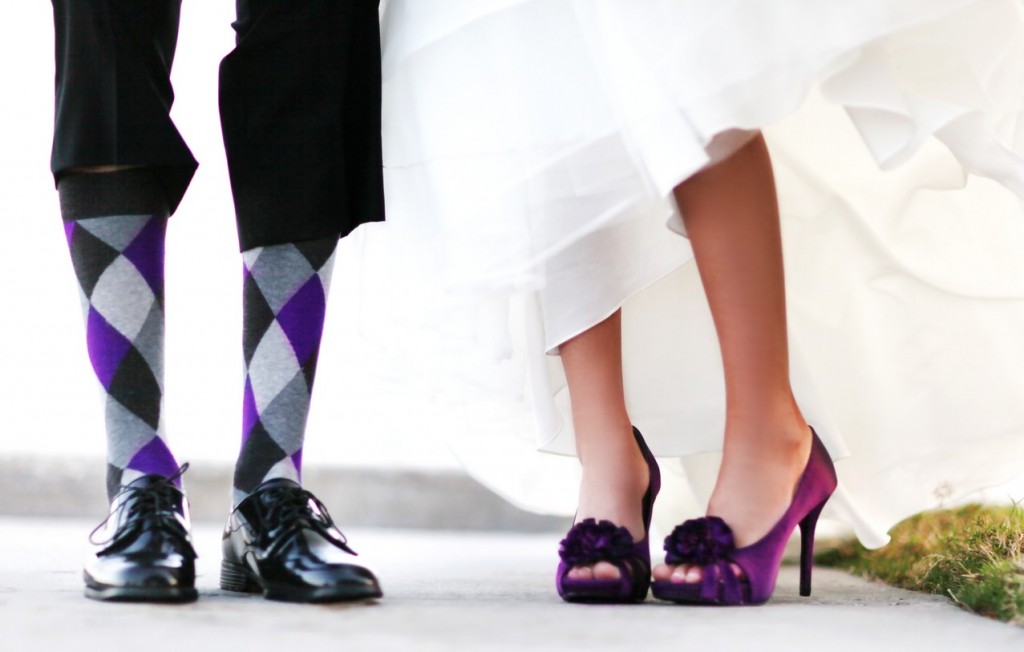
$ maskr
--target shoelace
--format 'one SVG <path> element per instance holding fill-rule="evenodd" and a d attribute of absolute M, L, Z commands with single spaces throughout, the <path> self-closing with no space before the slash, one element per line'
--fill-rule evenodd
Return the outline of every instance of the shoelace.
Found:
<path fill-rule="evenodd" d="M 137 512 L 161 514 L 174 508 L 179 489 L 172 484 L 187 471 L 190 465 L 186 462 L 172 475 L 155 484 L 145 487 L 135 486 L 140 478 L 124 486 L 115 497 L 115 501 L 121 499 L 117 508 L 109 513 L 107 517 L 95 527 L 89 536 L 89 540 L 93 545 L 104 546 L 114 543 L 125 531 L 131 522 L 130 518 L 107 539 L 100 541 L 95 540 L 95 535 L 107 527 L 111 520 L 119 521 L 124 514 L 125 510 L 130 508 L 127 517 Z M 176 519 L 160 519 L 173 524 L 173 529 L 181 536 L 188 538 L 188 533 Z"/>
<path fill-rule="evenodd" d="M 313 493 L 305 489 L 280 487 L 268 490 L 269 506 L 265 518 L 268 527 L 264 530 L 265 534 L 273 532 L 282 538 L 303 529 L 311 529 L 324 535 L 328 540 L 340 545 L 343 549 L 355 554 L 348 546 L 347 538 L 335 526 L 327 508 Z"/>

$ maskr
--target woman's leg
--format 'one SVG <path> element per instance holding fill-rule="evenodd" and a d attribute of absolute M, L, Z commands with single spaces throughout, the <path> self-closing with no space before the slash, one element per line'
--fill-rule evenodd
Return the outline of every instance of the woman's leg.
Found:
<path fill-rule="evenodd" d="M 789 376 L 785 290 L 778 206 L 771 163 L 764 139 L 759 135 L 728 159 L 686 181 L 676 189 L 676 199 L 681 210 L 716 327 L 723 359 L 726 390 L 726 425 L 722 465 L 707 513 L 723 518 L 732 528 L 739 548 L 751 544 L 766 534 L 787 509 L 810 450 L 810 433 L 793 396 Z M 697 582 L 700 569 L 662 566 L 655 568 L 655 578 Z"/>
<path fill-rule="evenodd" d="M 577 450 L 582 470 L 577 521 L 587 518 L 610 521 L 627 528 L 637 541 L 645 535 L 640 506 L 649 481 L 647 466 L 634 438 L 630 419 L 626 411 L 623 386 L 621 342 L 621 313 L 617 312 L 609 318 L 561 345 L 560 351 L 569 386 Z M 576 579 L 598 578 L 611 579 L 619 577 L 619 570 L 611 563 L 601 562 L 592 567 L 580 567 L 570 570 L 569 577 Z"/>

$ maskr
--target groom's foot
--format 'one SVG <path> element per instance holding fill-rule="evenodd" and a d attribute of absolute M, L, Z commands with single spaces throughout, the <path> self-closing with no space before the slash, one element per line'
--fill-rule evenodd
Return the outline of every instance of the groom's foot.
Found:
<path fill-rule="evenodd" d="M 99 543 L 105 547 L 86 566 L 84 574 L 86 596 L 93 599 L 111 601 L 158 602 L 188 602 L 196 599 L 194 560 L 197 556 L 191 544 L 186 496 L 169 479 L 156 475 L 145 475 L 124 486 L 112 501 L 110 515 L 94 534 L 105 538 Z M 98 532 L 110 533 L 106 537 Z"/>
<path fill-rule="evenodd" d="M 378 582 L 372 571 L 351 562 L 355 552 L 348 547 L 346 538 L 333 523 L 324 505 L 312 494 L 290 479 L 273 479 L 263 483 L 238 505 L 230 516 L 222 539 L 223 556 L 221 575 L 221 588 L 229 591 L 261 593 L 268 599 L 296 602 L 333 602 L 377 598 L 383 596 Z"/>

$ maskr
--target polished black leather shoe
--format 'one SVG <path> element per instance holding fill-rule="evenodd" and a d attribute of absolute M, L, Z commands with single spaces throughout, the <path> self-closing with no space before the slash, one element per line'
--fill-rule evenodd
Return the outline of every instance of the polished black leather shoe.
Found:
<path fill-rule="evenodd" d="M 84 569 L 85 595 L 93 599 L 110 601 L 183 602 L 195 600 L 197 596 L 195 585 L 195 552 L 191 542 L 187 501 L 183 493 L 168 478 L 147 474 L 126 485 L 113 499 L 109 516 L 93 532 L 89 539 L 103 547 Z M 104 540 L 95 541 L 100 532 L 110 533 Z"/>
<path fill-rule="evenodd" d="M 383 594 L 372 571 L 350 562 L 355 553 L 348 545 L 347 540 L 334 524 L 325 507 L 313 494 L 289 479 L 274 479 L 261 484 L 231 514 L 222 540 L 223 556 L 220 585 L 226 591 L 261 593 L 268 599 L 296 602 L 331 602 L 378 598 Z"/>

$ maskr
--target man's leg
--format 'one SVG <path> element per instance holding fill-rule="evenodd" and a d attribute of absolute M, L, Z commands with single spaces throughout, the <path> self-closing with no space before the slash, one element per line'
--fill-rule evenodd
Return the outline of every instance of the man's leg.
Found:
<path fill-rule="evenodd" d="M 86 596 L 106 600 L 181 601 L 195 599 L 194 552 L 189 539 L 187 509 L 180 487 L 180 469 L 164 438 L 162 415 L 164 330 L 164 238 L 166 223 L 195 170 L 195 162 L 167 115 L 172 100 L 168 70 L 176 43 L 179 0 L 130 4 L 113 0 L 53 0 L 56 41 L 57 95 L 52 167 L 57 182 L 68 245 L 81 292 L 90 361 L 102 389 L 106 418 L 108 461 L 107 488 L 112 508 L 95 540 L 102 548 L 85 570 Z"/>
<path fill-rule="evenodd" d="M 380 59 L 376 0 L 341 2 L 263 2 L 239 1 L 238 44 L 221 66 L 221 115 L 244 263 L 244 351 L 246 370 L 243 415 L 243 442 L 234 477 L 234 508 L 224 535 L 221 586 L 227 590 L 263 592 L 268 598 L 306 602 L 380 597 L 380 586 L 371 572 L 352 563 L 351 550 L 317 498 L 300 486 L 301 455 L 336 241 L 362 222 L 381 219 L 383 210 L 380 156 Z"/>
<path fill-rule="evenodd" d="M 301 482 L 301 459 L 306 425 L 325 315 L 326 303 L 337 240 L 334 236 L 307 242 L 254 248 L 244 253 L 243 320 L 243 349 L 246 370 L 243 409 L 243 442 L 234 473 L 234 501 L 236 505 L 263 483 L 275 478 Z"/>
<path fill-rule="evenodd" d="M 123 486 L 146 474 L 174 477 L 179 467 L 164 438 L 162 414 L 164 351 L 164 240 L 167 217 L 166 199 L 150 170 L 136 169 L 107 173 L 83 172 L 65 175 L 58 184 L 66 236 L 79 286 L 86 326 L 89 357 L 105 398 L 108 467 L 107 476 L 108 499 L 113 500 Z"/>

